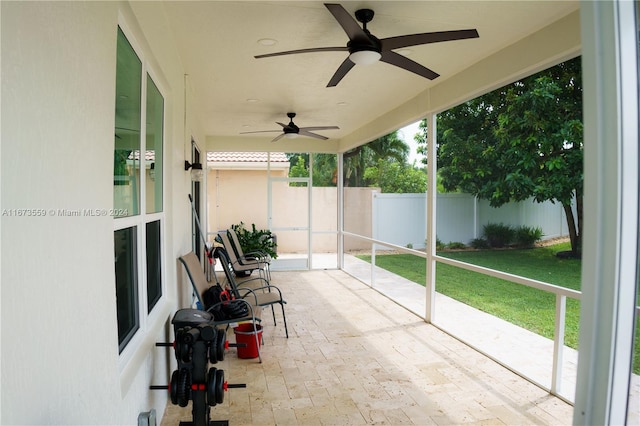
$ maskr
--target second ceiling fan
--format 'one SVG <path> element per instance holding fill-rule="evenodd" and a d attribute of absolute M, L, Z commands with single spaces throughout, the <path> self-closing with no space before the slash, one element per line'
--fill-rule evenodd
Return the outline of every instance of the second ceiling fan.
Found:
<path fill-rule="evenodd" d="M 271 141 L 273 142 L 285 137 L 293 138 L 299 135 L 325 140 L 329 138 L 315 133 L 311 131 L 339 129 L 339 126 L 322 126 L 302 127 L 298 127 L 293 121 L 293 119 L 296 115 L 296 113 L 290 112 L 286 114 L 290 118 L 290 122 L 286 125 L 280 122 L 275 122 L 283 128 L 279 130 L 269 130 L 245 132 L 241 132 L 241 134 L 262 133 L 283 132 Z"/>
<path fill-rule="evenodd" d="M 348 51 L 349 55 L 342 63 L 329 82 L 327 87 L 336 86 L 349 71 L 357 64 L 365 65 L 381 61 L 401 68 L 431 80 L 437 78 L 439 74 L 392 50 L 411 46 L 479 37 L 477 30 L 473 29 L 432 32 L 391 37 L 380 39 L 371 34 L 367 28 L 367 23 L 373 19 L 374 11 L 369 9 L 360 9 L 355 12 L 356 19 L 363 24 L 362 29 L 348 12 L 339 4 L 324 4 L 329 11 L 343 28 L 349 38 L 347 46 L 311 48 L 280 52 L 255 56 L 255 58 L 263 58 L 302 53 L 336 51 Z"/>

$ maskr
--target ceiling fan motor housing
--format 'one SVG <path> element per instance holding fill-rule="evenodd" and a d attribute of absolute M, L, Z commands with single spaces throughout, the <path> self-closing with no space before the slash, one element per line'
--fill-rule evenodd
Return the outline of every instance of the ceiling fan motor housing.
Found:
<path fill-rule="evenodd" d="M 299 127 L 293 123 L 293 119 L 296 115 L 296 113 L 290 112 L 286 114 L 290 119 L 290 121 L 287 126 L 286 125 L 283 129 L 284 134 L 298 134 L 299 132 Z"/>
<path fill-rule="evenodd" d="M 355 12 L 356 19 L 363 24 L 363 31 L 367 37 L 357 37 L 351 40 L 346 44 L 350 54 L 362 51 L 372 51 L 381 53 L 382 49 L 382 44 L 380 40 L 372 34 L 370 32 L 367 28 L 367 23 L 373 19 L 374 15 L 374 11 L 370 9 L 360 9 Z"/>
<path fill-rule="evenodd" d="M 374 11 L 370 9 L 358 9 L 360 10 L 356 10 L 355 15 L 356 19 L 360 22 L 366 27 L 366 24 L 372 20 L 374 16 Z"/>

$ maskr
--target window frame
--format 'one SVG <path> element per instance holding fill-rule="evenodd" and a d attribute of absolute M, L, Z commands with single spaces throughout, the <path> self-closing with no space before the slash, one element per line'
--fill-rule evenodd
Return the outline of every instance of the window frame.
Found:
<path fill-rule="evenodd" d="M 121 345 L 117 338 L 121 372 L 126 368 L 142 346 L 146 336 L 154 324 L 162 320 L 162 315 L 167 303 L 166 269 L 167 265 L 165 252 L 166 244 L 166 225 L 165 221 L 166 193 L 166 187 L 164 153 L 166 146 L 167 128 L 167 89 L 162 78 L 159 78 L 143 49 L 133 32 L 123 19 L 119 19 L 115 31 L 121 31 L 142 64 L 140 77 L 142 86 L 140 109 L 140 142 L 138 147 L 140 155 L 140 169 L 139 208 L 137 214 L 129 216 L 114 217 L 114 232 L 128 228 L 135 227 L 137 272 L 137 292 L 138 328 Z M 161 148 L 163 152 L 160 159 L 162 161 L 161 170 L 162 201 L 159 212 L 146 213 L 146 194 L 147 188 L 146 181 L 142 177 L 146 169 L 145 155 L 146 151 L 147 86 L 148 78 L 152 81 L 163 100 L 162 113 L 162 135 Z M 147 300 L 147 285 L 146 232 L 147 223 L 159 222 L 160 239 L 158 248 L 160 267 L 160 297 L 149 311 Z"/>

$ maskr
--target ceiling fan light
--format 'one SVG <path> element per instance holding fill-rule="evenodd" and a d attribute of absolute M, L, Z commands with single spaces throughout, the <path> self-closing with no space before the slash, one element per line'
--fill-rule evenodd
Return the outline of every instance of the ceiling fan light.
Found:
<path fill-rule="evenodd" d="M 285 137 L 289 139 L 294 139 L 298 137 L 298 134 L 296 133 L 285 133 Z"/>
<path fill-rule="evenodd" d="M 381 58 L 381 54 L 379 52 L 371 50 L 362 50 L 360 51 L 355 51 L 350 54 L 349 59 L 354 63 L 358 65 L 368 65 L 372 64 L 376 62 Z"/>

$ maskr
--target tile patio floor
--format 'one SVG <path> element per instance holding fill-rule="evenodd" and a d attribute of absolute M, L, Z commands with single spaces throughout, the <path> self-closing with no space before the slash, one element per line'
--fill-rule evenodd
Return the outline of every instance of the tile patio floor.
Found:
<path fill-rule="evenodd" d="M 281 318 L 276 311 L 278 326 L 274 327 L 269 315 L 264 315 L 264 345 L 262 349 L 263 362 L 237 358 L 235 349 L 230 349 L 224 361 L 214 365 L 224 370 L 228 383 L 247 383 L 247 389 L 231 389 L 226 393 L 224 402 L 211 409 L 212 419 L 228 419 L 232 425 L 316 425 L 377 424 L 452 425 L 457 424 L 518 425 L 542 424 L 567 425 L 572 423 L 572 406 L 555 397 L 421 319 L 343 271 L 333 270 L 315 270 L 300 272 L 273 272 L 272 282 L 281 288 L 288 302 L 286 309 L 290 338 L 285 338 Z M 168 426 L 191 420 L 191 407 L 182 408 L 168 404 L 161 424 Z"/>
<path fill-rule="evenodd" d="M 434 324 L 473 347 L 515 370 L 520 374 L 547 389 L 551 389 L 554 345 L 552 340 L 539 335 L 436 292 Z M 424 287 L 376 266 L 374 288 L 421 317 L 425 315 L 426 296 Z M 559 394 L 569 401 L 574 401 L 578 355 L 577 351 L 565 345 L 562 349 L 562 375 L 558 386 Z M 371 284 L 371 265 L 353 256 L 345 256 L 345 270 L 362 281 Z"/>

